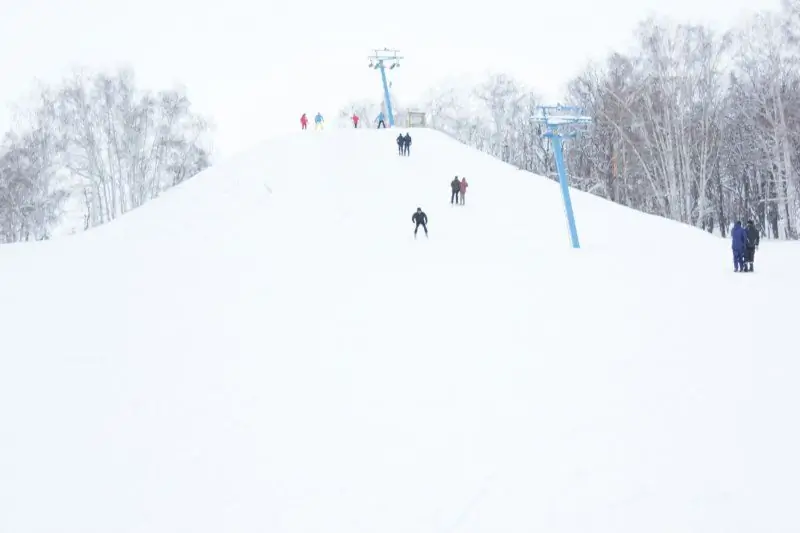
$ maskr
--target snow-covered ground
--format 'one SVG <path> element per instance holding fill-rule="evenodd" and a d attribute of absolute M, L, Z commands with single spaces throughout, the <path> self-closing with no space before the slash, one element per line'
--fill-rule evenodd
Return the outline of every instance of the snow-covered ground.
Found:
<path fill-rule="evenodd" d="M 800 400 L 796 315 L 800 247 L 793 243 L 766 243 L 758 250 L 755 274 L 733 274 L 729 242 L 686 226 L 642 214 L 577 191 L 572 196 L 583 249 L 570 249 L 558 184 L 509 167 L 431 130 L 414 130 L 411 158 L 397 156 L 393 130 L 302 132 L 266 144 L 198 176 L 107 226 L 69 238 L 0 248 L 0 533 L 42 532 L 525 533 L 798 532 L 800 430 L 794 420 Z M 449 205 L 449 182 L 457 174 L 470 182 L 466 207 Z M 411 215 L 418 205 L 428 213 L 431 239 L 413 239 Z"/>

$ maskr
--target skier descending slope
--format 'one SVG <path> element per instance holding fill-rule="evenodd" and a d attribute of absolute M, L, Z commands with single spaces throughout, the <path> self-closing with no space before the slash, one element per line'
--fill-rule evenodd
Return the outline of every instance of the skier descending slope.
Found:
<path fill-rule="evenodd" d="M 427 223 L 428 221 L 427 215 L 424 213 L 420 207 L 418 207 L 416 212 L 412 216 L 412 221 L 416 224 L 414 232 L 414 237 L 416 240 L 418 228 L 421 226 L 423 227 L 426 237 L 428 237 Z"/>
<path fill-rule="evenodd" d="M 736 221 L 733 229 L 731 233 L 732 239 L 732 247 L 734 259 L 734 272 L 745 272 L 745 255 L 747 239 L 747 232 L 742 226 L 741 221 Z"/>

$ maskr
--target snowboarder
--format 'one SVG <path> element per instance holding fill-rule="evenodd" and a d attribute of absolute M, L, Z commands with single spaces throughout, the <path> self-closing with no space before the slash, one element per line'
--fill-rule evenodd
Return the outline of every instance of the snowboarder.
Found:
<path fill-rule="evenodd" d="M 306 115 L 306 113 L 303 113 L 300 120 L 301 124 L 301 128 L 302 130 L 306 130 L 307 129 L 308 119 Z"/>
<path fill-rule="evenodd" d="M 733 229 L 731 233 L 732 239 L 732 247 L 734 259 L 734 272 L 744 272 L 744 255 L 746 250 L 747 236 L 746 230 L 742 226 L 741 221 L 736 221 Z"/>
<path fill-rule="evenodd" d="M 383 111 L 381 111 L 377 117 L 376 120 L 378 130 L 379 128 L 380 130 L 381 126 L 385 129 L 386 127 L 385 121 L 385 117 Z"/>
<path fill-rule="evenodd" d="M 316 116 L 315 117 L 315 129 L 319 131 L 323 129 L 324 124 L 324 120 L 322 115 L 318 112 Z"/>
<path fill-rule="evenodd" d="M 411 139 L 411 138 L 408 132 L 407 132 L 403 138 L 403 155 L 404 155 L 408 156 L 410 151 Z"/>
<path fill-rule="evenodd" d="M 754 262 L 754 255 L 760 241 L 759 231 L 755 226 L 753 220 L 747 220 L 746 235 L 747 240 L 746 245 L 744 261 L 744 272 L 753 272 L 754 268 L 753 264 Z"/>
<path fill-rule="evenodd" d="M 416 224 L 414 232 L 414 238 L 416 239 L 418 229 L 421 225 L 423 227 L 426 237 L 428 237 L 427 223 L 428 221 L 427 215 L 422 211 L 421 207 L 418 207 L 416 211 L 412 216 L 412 221 Z"/>
<path fill-rule="evenodd" d="M 459 184 L 460 202 L 461 205 L 465 205 L 465 195 L 468 185 L 467 181 L 463 176 Z"/>
<path fill-rule="evenodd" d="M 351 116 L 354 126 L 354 128 L 358 128 L 359 117 L 355 113 Z"/>
<path fill-rule="evenodd" d="M 457 175 L 451 183 L 451 204 L 458 204 L 459 202 L 460 182 Z"/>
<path fill-rule="evenodd" d="M 404 137 L 400 134 L 399 134 L 396 140 L 398 148 L 398 154 L 400 155 L 404 155 Z"/>

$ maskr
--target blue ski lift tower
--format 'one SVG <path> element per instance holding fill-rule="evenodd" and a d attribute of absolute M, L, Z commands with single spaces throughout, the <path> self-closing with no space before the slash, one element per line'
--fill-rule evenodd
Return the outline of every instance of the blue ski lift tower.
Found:
<path fill-rule="evenodd" d="M 388 118 L 390 127 L 394 127 L 394 117 L 386 74 L 386 68 L 392 69 L 400 67 L 400 61 L 404 57 L 398 56 L 399 50 L 392 50 L 385 48 L 381 50 L 374 49 L 375 54 L 369 57 L 370 62 L 369 67 L 380 71 L 384 90 L 385 107 L 388 113 Z"/>
<path fill-rule="evenodd" d="M 545 131 L 542 135 L 550 139 L 552 144 L 567 219 L 572 247 L 578 249 L 580 245 L 570 195 L 567 174 L 563 154 L 563 139 L 577 136 L 576 126 L 582 126 L 592 123 L 591 118 L 585 115 L 582 108 L 574 106 L 564 106 L 559 104 L 555 106 L 538 106 L 536 114 L 532 117 L 533 121 L 545 125 Z"/>

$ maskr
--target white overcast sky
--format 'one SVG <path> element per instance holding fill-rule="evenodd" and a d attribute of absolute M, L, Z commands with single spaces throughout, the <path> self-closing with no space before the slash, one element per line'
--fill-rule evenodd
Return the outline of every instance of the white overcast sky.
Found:
<path fill-rule="evenodd" d="M 73 67 L 110 68 L 126 65 L 135 69 L 140 86 L 156 89 L 184 83 L 197 110 L 212 117 L 217 124 L 216 147 L 222 157 L 238 152 L 269 136 L 298 128 L 301 113 L 334 115 L 350 98 L 382 97 L 379 74 L 366 66 L 372 48 L 398 48 L 406 59 L 391 77 L 398 97 L 415 98 L 444 77 L 493 70 L 508 72 L 534 87 L 552 102 L 558 99 L 566 82 L 592 58 L 601 58 L 611 50 L 627 48 L 635 25 L 651 13 L 679 21 L 703 22 L 721 28 L 732 27 L 754 12 L 778 8 L 779 0 L 573 0 L 561 2 L 538 0 L 449 1 L 439 0 L 402 0 L 393 2 L 295 0 L 0 0 L 0 132 L 9 129 L 10 107 L 30 92 L 35 79 L 57 80 Z"/>

